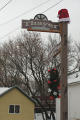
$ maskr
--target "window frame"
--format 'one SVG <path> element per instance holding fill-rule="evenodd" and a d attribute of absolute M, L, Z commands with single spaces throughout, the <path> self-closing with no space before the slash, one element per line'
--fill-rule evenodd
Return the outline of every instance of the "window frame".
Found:
<path fill-rule="evenodd" d="M 16 104 L 15 107 L 14 111 L 16 111 L 16 106 L 18 106 L 19 108 L 19 112 L 15 112 L 15 114 L 19 114 L 20 113 L 20 105 Z"/>
<path fill-rule="evenodd" d="M 16 114 L 20 114 L 20 108 L 21 108 L 19 104 L 10 104 L 8 108 L 8 114 Z M 14 112 L 12 113 L 10 111 L 10 107 L 11 105 L 14 106 Z M 15 112 L 15 107 L 18 106 L 19 106 L 19 112 L 17 112 L 19 113 Z"/>

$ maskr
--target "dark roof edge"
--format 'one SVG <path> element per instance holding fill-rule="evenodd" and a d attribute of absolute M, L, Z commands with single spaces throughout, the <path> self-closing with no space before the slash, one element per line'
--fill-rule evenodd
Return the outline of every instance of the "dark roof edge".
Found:
<path fill-rule="evenodd" d="M 71 85 L 75 85 L 75 84 L 79 85 L 80 83 L 80 81 L 76 81 L 74 82 L 68 83 L 69 87 Z"/>
<path fill-rule="evenodd" d="M 23 95 L 24 93 L 24 97 L 25 96 L 31 101 L 35 104 L 36 104 L 36 101 L 32 98 L 27 95 L 21 88 L 17 86 L 14 86 L 10 88 L 1 94 L 0 97 L 4 95 L 15 88 L 19 90 Z"/>

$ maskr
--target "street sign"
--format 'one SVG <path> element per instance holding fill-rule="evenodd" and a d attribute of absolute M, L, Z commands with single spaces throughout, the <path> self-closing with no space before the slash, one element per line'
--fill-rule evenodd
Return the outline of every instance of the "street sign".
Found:
<path fill-rule="evenodd" d="M 59 23 L 50 21 L 42 20 L 38 20 L 32 19 L 30 20 L 22 20 L 22 27 L 23 29 L 27 29 L 28 31 L 32 31 L 45 32 L 49 32 L 60 33 L 60 28 Z"/>

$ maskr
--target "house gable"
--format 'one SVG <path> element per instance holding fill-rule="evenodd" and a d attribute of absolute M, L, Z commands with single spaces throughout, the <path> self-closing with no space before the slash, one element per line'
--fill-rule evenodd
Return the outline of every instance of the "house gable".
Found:
<path fill-rule="evenodd" d="M 36 103 L 35 100 L 30 97 L 21 89 L 17 86 L 13 86 L 15 87 L 12 87 L 8 89 L 6 89 L 4 93 L 3 91 L 0 95 L 0 97 L 4 96 L 5 95 L 9 92 L 15 89 L 19 91 L 21 93 L 28 99 L 35 104 Z"/>
<path fill-rule="evenodd" d="M 24 119 L 22 120 L 26 120 L 26 118 L 30 120 L 33 120 L 34 118 L 34 109 L 35 103 L 34 105 L 35 102 L 28 96 L 19 88 L 18 87 L 14 87 L 12 88 L 11 88 L 5 92 L 0 95 L 0 119 L 3 120 L 7 120 L 5 119 L 12 120 L 12 119 L 17 120 L 17 119 L 21 120 Z M 19 105 L 20 106 L 20 110 L 19 114 L 13 114 L 9 113 L 9 109 L 10 105 Z"/>

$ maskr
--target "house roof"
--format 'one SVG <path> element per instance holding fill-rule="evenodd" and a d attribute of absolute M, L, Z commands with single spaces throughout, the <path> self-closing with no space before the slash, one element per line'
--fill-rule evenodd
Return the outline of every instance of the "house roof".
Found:
<path fill-rule="evenodd" d="M 35 100 L 28 96 L 22 89 L 17 86 L 13 86 L 15 87 L 6 88 L 8 87 L 0 87 L 0 97 L 4 95 L 15 88 L 18 90 L 31 101 L 35 104 L 36 103 Z"/>
<path fill-rule="evenodd" d="M 0 87 L 0 95 L 5 92 L 9 89 L 11 88 L 5 87 Z"/>
<path fill-rule="evenodd" d="M 80 81 L 80 71 L 78 71 L 68 76 L 68 84 L 73 84 L 78 83 L 79 85 Z"/>

